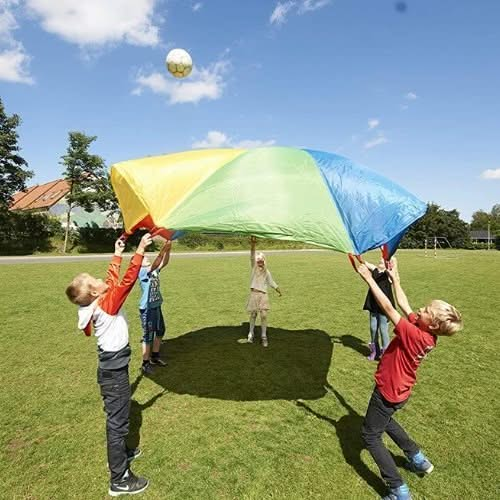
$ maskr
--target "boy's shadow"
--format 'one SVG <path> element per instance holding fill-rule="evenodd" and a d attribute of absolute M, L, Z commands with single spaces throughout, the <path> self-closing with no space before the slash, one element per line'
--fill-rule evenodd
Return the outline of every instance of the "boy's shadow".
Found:
<path fill-rule="evenodd" d="M 361 458 L 361 452 L 365 447 L 361 435 L 361 430 L 364 417 L 356 412 L 335 389 L 327 383 L 325 385 L 336 397 L 340 403 L 349 413 L 336 420 L 315 411 L 302 401 L 296 401 L 295 404 L 317 418 L 330 424 L 335 428 L 344 457 L 346 461 L 357 473 L 361 477 L 381 496 L 385 494 L 387 488 L 381 478 L 367 467 Z"/>
<path fill-rule="evenodd" d="M 339 336 L 331 336 L 333 343 L 339 343 L 346 347 L 348 347 L 358 352 L 364 356 L 368 356 L 370 353 L 369 349 L 366 343 L 365 343 L 360 339 L 352 335 L 346 334 Z"/>
<path fill-rule="evenodd" d="M 162 396 L 167 392 L 165 389 L 161 391 L 146 402 L 142 404 L 139 403 L 134 399 L 132 397 L 136 390 L 143 376 L 141 373 L 131 385 L 131 401 L 129 419 L 129 433 L 127 439 L 127 444 L 128 448 L 133 449 L 138 447 L 140 442 L 140 431 L 142 424 L 142 412 L 150 407 Z"/>
<path fill-rule="evenodd" d="M 218 326 L 203 328 L 169 340 L 162 345 L 162 358 L 167 361 L 167 368 L 155 367 L 155 371 L 149 377 L 167 390 L 179 394 L 189 394 L 207 398 L 215 398 L 225 400 L 246 401 L 282 399 L 288 400 L 305 399 L 317 399 L 326 395 L 325 385 L 332 355 L 333 346 L 330 336 L 322 330 L 299 330 L 295 331 L 277 328 L 268 328 L 269 348 L 264 348 L 260 343 L 260 327 L 256 327 L 254 344 L 245 343 L 248 330 L 248 323 L 244 323 L 240 326 Z"/>

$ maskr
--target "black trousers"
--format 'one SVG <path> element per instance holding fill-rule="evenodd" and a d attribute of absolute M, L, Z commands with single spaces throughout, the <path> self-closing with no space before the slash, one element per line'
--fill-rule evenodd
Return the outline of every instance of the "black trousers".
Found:
<path fill-rule="evenodd" d="M 367 448 L 380 470 L 382 477 L 390 488 L 396 488 L 402 485 L 403 481 L 397 469 L 396 465 L 392 456 L 383 443 L 382 438 L 383 433 L 386 432 L 390 437 L 403 451 L 407 457 L 411 457 L 419 451 L 417 444 L 412 440 L 401 426 L 392 418 L 395 412 L 403 407 L 409 399 L 399 403 L 391 403 L 384 399 L 376 386 L 370 400 L 364 421 L 362 431 L 362 436 Z"/>
<path fill-rule="evenodd" d="M 117 370 L 106 370 L 98 368 L 97 376 L 104 405 L 104 410 L 106 414 L 107 454 L 112 483 L 118 481 L 123 475 L 128 468 L 126 440 L 129 429 L 129 419 L 131 391 L 127 366 Z"/>

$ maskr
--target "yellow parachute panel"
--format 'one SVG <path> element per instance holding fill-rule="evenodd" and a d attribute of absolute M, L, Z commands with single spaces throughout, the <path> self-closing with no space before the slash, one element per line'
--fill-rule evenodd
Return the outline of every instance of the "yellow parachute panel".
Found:
<path fill-rule="evenodd" d="M 111 180 L 123 214 L 125 230 L 129 231 L 149 215 L 155 223 L 166 218 L 189 194 L 214 172 L 247 151 L 243 149 L 209 149 L 207 150 L 195 150 L 161 156 L 149 157 L 117 163 L 112 166 L 111 173 Z"/>

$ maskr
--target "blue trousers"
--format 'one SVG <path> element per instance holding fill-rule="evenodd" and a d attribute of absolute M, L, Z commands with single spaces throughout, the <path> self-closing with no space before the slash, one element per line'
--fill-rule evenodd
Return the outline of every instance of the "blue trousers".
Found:
<path fill-rule="evenodd" d="M 377 313 L 370 312 L 370 323 L 371 343 L 375 344 L 377 353 L 378 355 L 380 352 L 380 346 L 384 351 L 390 342 L 388 331 L 388 319 L 385 315 Z M 381 338 L 381 347 L 379 341 L 380 336 Z"/>

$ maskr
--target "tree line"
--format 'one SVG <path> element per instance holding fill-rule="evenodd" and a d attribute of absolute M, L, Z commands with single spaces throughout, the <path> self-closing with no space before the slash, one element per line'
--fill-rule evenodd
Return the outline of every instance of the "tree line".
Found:
<path fill-rule="evenodd" d="M 97 137 L 87 135 L 80 131 L 69 131 L 68 136 L 68 146 L 60 161 L 62 177 L 68 182 L 70 192 L 66 195 L 67 209 L 64 228 L 59 220 L 46 214 L 10 210 L 15 192 L 27 190 L 27 183 L 33 176 L 26 160 L 21 156 L 17 129 L 22 121 L 17 114 L 8 115 L 0 98 L 0 254 L 28 253 L 51 250 L 54 240 L 59 238 L 62 242 L 62 251 L 66 252 L 72 243 L 79 242 L 90 251 L 99 251 L 99 241 L 106 241 L 115 237 L 119 230 L 105 230 L 95 227 L 80 228 L 77 232 L 71 230 L 71 219 L 73 211 L 77 206 L 88 212 L 98 209 L 106 212 L 119 214 L 118 204 L 110 183 L 109 172 L 104 159 L 90 152 L 90 147 Z M 461 219 L 458 210 L 446 210 L 434 203 L 429 203 L 426 214 L 410 228 L 400 244 L 400 248 L 424 248 L 426 239 L 435 237 L 446 238 L 453 248 L 478 248 L 471 243 L 470 230 L 485 230 L 489 227 L 492 235 L 500 234 L 500 203 L 493 206 L 490 212 L 479 210 L 474 212 L 470 225 Z M 189 235 L 184 236 L 185 245 L 191 248 L 206 245 L 211 236 Z M 216 246 L 224 245 L 221 241 L 231 241 L 231 236 L 224 239 L 216 237 Z M 234 236 L 234 245 L 239 246 L 241 237 Z"/>

